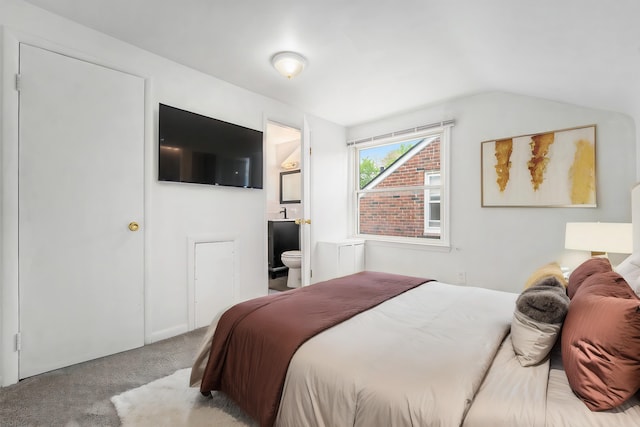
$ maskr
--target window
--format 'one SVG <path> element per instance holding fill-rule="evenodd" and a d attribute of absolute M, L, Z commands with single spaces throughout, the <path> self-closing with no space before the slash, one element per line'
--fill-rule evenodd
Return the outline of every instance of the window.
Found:
<path fill-rule="evenodd" d="M 357 175 L 355 194 L 356 235 L 364 238 L 426 244 L 443 245 L 449 244 L 446 219 L 448 194 L 446 167 L 446 154 L 448 150 L 449 127 L 443 127 L 424 132 L 414 132 L 399 138 L 395 137 L 354 145 Z"/>
<path fill-rule="evenodd" d="M 425 183 L 427 187 L 425 191 L 425 200 L 428 204 L 427 208 L 425 211 L 425 234 L 430 233 L 440 233 L 441 215 L 440 179 L 440 173 L 431 173 L 427 172 L 425 175 Z"/>

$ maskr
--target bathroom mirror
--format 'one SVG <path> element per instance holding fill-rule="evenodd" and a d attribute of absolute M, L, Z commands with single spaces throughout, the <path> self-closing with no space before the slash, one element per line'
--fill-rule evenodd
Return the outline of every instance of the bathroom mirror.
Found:
<path fill-rule="evenodd" d="M 284 171 L 280 173 L 280 204 L 293 203 L 301 203 L 301 174 L 300 170 Z"/>

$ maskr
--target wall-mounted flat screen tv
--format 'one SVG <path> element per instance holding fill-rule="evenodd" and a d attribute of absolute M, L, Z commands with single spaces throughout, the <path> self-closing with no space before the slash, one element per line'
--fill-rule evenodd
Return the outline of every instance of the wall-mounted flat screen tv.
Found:
<path fill-rule="evenodd" d="M 160 181 L 168 181 L 263 189 L 263 132 L 201 115 L 164 104 L 159 104 L 159 172 L 158 177 Z"/>

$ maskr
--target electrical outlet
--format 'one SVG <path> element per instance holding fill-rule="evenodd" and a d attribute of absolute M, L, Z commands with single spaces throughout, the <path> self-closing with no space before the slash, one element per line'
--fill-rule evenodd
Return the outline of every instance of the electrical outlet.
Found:
<path fill-rule="evenodd" d="M 460 272 L 457 272 L 457 283 L 460 284 L 466 284 L 466 272 L 462 271 L 458 271 Z"/>

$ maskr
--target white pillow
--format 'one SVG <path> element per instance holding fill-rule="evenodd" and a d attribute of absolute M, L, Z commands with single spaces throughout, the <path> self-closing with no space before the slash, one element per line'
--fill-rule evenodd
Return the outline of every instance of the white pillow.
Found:
<path fill-rule="evenodd" d="M 547 358 L 557 339 L 561 329 L 562 323 L 553 324 L 540 322 L 534 320 L 516 310 L 512 321 L 511 332 L 512 344 L 518 360 L 523 367 L 537 365 Z"/>
<path fill-rule="evenodd" d="M 640 296 L 640 254 L 633 254 L 628 256 L 624 261 L 614 268 L 614 271 L 622 276 L 635 292 L 636 294 Z"/>

